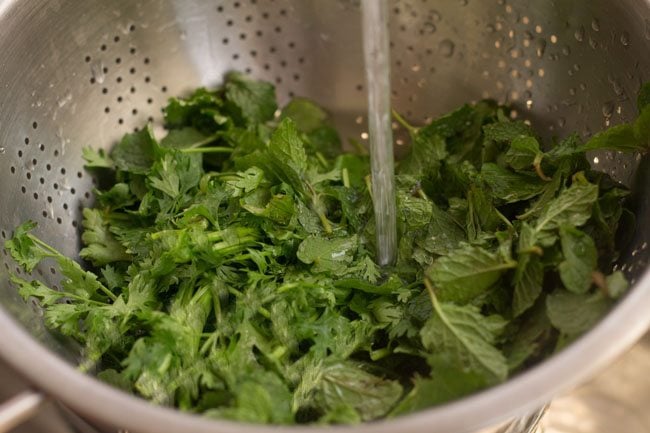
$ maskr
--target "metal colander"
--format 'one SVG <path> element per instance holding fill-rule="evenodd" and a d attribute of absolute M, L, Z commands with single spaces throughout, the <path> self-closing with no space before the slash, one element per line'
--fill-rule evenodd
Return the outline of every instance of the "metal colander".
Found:
<path fill-rule="evenodd" d="M 85 146 L 110 148 L 121 136 L 150 121 L 160 126 L 161 108 L 169 95 L 182 95 L 195 87 L 219 84 L 225 72 L 235 69 L 275 83 L 281 104 L 294 95 L 310 97 L 329 109 L 344 137 L 366 140 L 366 100 L 358 0 L 83 0 L 0 0 L 0 204 L 0 236 L 5 240 L 22 221 L 33 218 L 39 225 L 38 235 L 67 254 L 76 255 L 79 248 L 80 209 L 91 204 L 94 179 L 84 171 L 81 149 Z M 650 79 L 650 2 L 646 0 L 537 1 L 511 0 L 397 0 L 391 3 L 393 104 L 411 123 L 422 123 L 467 101 L 490 98 L 515 106 L 513 116 L 530 120 L 544 137 L 561 137 L 575 131 L 586 137 L 603 128 L 635 117 L 635 96 L 642 82 Z M 392 421 L 348 428 L 359 432 L 424 431 L 468 433 L 492 426 L 491 431 L 524 431 L 533 418 L 525 418 L 555 395 L 589 376 L 629 347 L 644 331 L 650 321 L 649 226 L 645 223 L 650 217 L 650 171 L 648 158 L 605 152 L 592 155 L 593 165 L 635 188 L 635 209 L 639 223 L 633 242 L 618 265 L 636 287 L 599 326 L 567 350 L 505 384 L 458 402 Z M 264 428 L 202 419 L 150 405 L 75 372 L 76 348 L 51 336 L 43 328 L 39 307 L 22 301 L 7 281 L 8 272 L 20 272 L 4 252 L 0 257 L 0 354 L 38 387 L 110 432 L 117 426 L 140 432 L 248 432 Z M 40 267 L 39 276 L 54 285 L 60 279 L 54 268 Z M 396 147 L 404 144 L 396 124 Z M 504 422 L 523 416 L 523 420 L 504 427 Z"/>

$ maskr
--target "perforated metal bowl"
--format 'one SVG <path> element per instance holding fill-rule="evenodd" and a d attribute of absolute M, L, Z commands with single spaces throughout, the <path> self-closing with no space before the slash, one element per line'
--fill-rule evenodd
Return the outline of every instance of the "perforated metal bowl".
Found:
<path fill-rule="evenodd" d="M 227 70 L 236 69 L 275 83 L 282 103 L 295 94 L 314 98 L 330 110 L 344 135 L 364 140 L 365 100 L 358 1 L 350 0 L 111 0 L 0 0 L 0 236 L 6 240 L 14 227 L 29 217 L 39 223 L 38 235 L 67 254 L 78 253 L 80 208 L 90 204 L 93 179 L 84 172 L 80 149 L 87 145 L 108 148 L 123 135 L 149 120 L 160 122 L 160 110 L 169 95 L 182 94 L 197 86 L 217 84 Z M 606 126 L 634 118 L 634 97 L 642 81 L 650 79 L 650 3 L 646 0 L 535 1 L 517 0 L 411 0 L 392 2 L 392 47 L 394 107 L 414 123 L 423 122 L 464 102 L 489 97 L 515 105 L 519 117 L 531 120 L 543 135 L 561 137 L 574 130 L 586 136 Z M 453 403 L 399 419 L 340 430 L 372 433 L 430 431 L 445 433 L 473 432 L 532 412 L 560 392 L 586 378 L 624 351 L 643 333 L 650 321 L 650 276 L 648 272 L 650 200 L 650 172 L 647 157 L 603 153 L 593 155 L 593 164 L 629 185 L 636 181 L 636 212 L 640 223 L 632 245 L 619 265 L 636 287 L 600 325 L 567 350 L 503 385 Z M 0 258 L 0 355 L 27 376 L 36 386 L 96 423 L 142 432 L 240 432 L 285 430 L 207 420 L 151 405 L 74 371 L 76 349 L 53 338 L 43 328 L 38 307 L 24 303 L 6 281 L 8 272 L 17 270 L 5 253 Z M 52 268 L 41 267 L 40 276 L 55 285 L 59 277 Z"/>

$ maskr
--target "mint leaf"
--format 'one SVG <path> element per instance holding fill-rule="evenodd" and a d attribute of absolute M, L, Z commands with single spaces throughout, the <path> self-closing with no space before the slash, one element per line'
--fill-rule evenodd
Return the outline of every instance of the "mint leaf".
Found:
<path fill-rule="evenodd" d="M 497 165 L 492 163 L 487 163 L 482 166 L 481 171 L 481 178 L 489 187 L 492 193 L 498 198 L 508 203 L 512 203 L 530 199 L 539 195 L 544 191 L 545 183 L 539 177 L 532 175 L 528 175 L 512 172 Z"/>
<path fill-rule="evenodd" d="M 576 294 L 561 290 L 560 289 L 547 297 L 546 303 L 547 313 L 552 324 L 555 328 L 571 337 L 575 337 L 580 335 L 592 327 L 602 318 L 604 314 L 611 306 L 611 301 L 608 300 L 599 293 L 593 294 Z"/>
<path fill-rule="evenodd" d="M 592 207 L 598 196 L 598 187 L 588 182 L 585 178 L 583 174 L 579 173 L 575 175 L 572 185 L 561 193 L 556 199 L 550 201 L 537 220 L 535 227 L 535 236 L 537 240 L 544 245 L 549 245 L 555 242 L 557 238 L 556 232 L 559 227 L 563 225 L 567 225 L 579 227 L 586 223 L 591 216 L 592 211 Z"/>
<path fill-rule="evenodd" d="M 543 287 L 544 270 L 543 265 L 539 257 L 532 256 L 525 259 L 520 258 L 513 280 L 515 288 L 513 293 L 512 310 L 515 317 L 519 316 L 532 306 L 541 294 Z"/>
<path fill-rule="evenodd" d="M 505 160 L 510 166 L 516 170 L 523 170 L 532 167 L 535 161 L 543 155 L 540 149 L 539 143 L 533 136 L 518 136 L 513 139 L 509 148 L 505 155 Z"/>
<path fill-rule="evenodd" d="M 236 122 L 242 124 L 253 124 L 262 123 L 272 119 L 277 107 L 275 92 L 275 88 L 272 84 L 264 82 L 252 80 L 242 74 L 233 72 L 226 77 L 225 94 L 226 105 Z"/>
<path fill-rule="evenodd" d="M 158 145 L 153 135 L 151 125 L 147 125 L 147 127 L 138 132 L 125 135 L 115 148 L 111 152 L 111 158 L 118 169 L 136 174 L 146 174 L 152 166 L 156 156 Z"/>
<path fill-rule="evenodd" d="M 297 256 L 299 260 L 306 264 L 313 264 L 312 269 L 313 272 L 331 272 L 335 274 L 340 274 L 344 272 L 352 261 L 357 248 L 357 237 L 355 236 L 330 240 L 321 237 L 313 236 L 309 236 L 298 246 Z"/>
<path fill-rule="evenodd" d="M 395 404 L 401 396 L 402 388 L 398 382 L 381 378 L 365 371 L 363 363 L 349 362 L 336 363 L 324 367 L 322 371 L 322 379 L 318 388 L 316 399 L 322 407 L 330 410 L 342 407 L 348 407 L 353 409 L 358 413 L 361 420 L 366 421 L 384 416 Z"/>
<path fill-rule="evenodd" d="M 592 276 L 597 264 L 597 255 L 596 246 L 593 240 L 590 236 L 583 232 L 570 226 L 564 226 L 560 228 L 560 237 L 563 255 L 565 259 L 558 267 L 560 277 L 566 289 L 574 293 L 581 294 L 587 292 L 592 285 Z"/>
<path fill-rule="evenodd" d="M 484 292 L 497 282 L 504 272 L 515 267 L 517 263 L 506 261 L 499 255 L 475 246 L 464 246 L 453 251 L 447 256 L 441 257 L 435 261 L 427 271 L 427 275 L 431 280 L 441 301 L 445 302 L 466 303 Z"/>
<path fill-rule="evenodd" d="M 488 381 L 495 382 L 504 380 L 507 375 L 507 365 L 504 355 L 494 346 L 497 336 L 502 332 L 505 322 L 500 316 L 483 316 L 478 308 L 470 305 L 460 306 L 449 303 L 441 303 L 434 299 L 434 314 L 425 324 L 421 331 L 422 342 L 425 348 L 433 353 L 444 353 L 464 368 L 484 374 Z"/>
<path fill-rule="evenodd" d="M 503 121 L 505 122 L 500 122 L 489 124 L 483 127 L 483 129 L 485 140 L 500 142 L 510 142 L 519 137 L 524 136 L 532 136 L 532 129 L 522 121 Z"/>

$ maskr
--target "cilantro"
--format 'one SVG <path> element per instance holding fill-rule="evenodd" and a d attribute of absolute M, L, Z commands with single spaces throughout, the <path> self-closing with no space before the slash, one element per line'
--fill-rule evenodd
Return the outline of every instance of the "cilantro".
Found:
<path fill-rule="evenodd" d="M 411 135 L 411 149 L 397 165 L 396 183 L 400 240 L 397 266 L 381 269 L 372 261 L 375 254 L 372 196 L 368 186 L 369 160 L 365 153 L 345 153 L 326 111 L 308 99 L 296 98 L 278 111 L 274 86 L 232 72 L 217 90 L 198 89 L 186 98 L 171 98 L 164 112 L 167 134 L 158 142 L 150 126 L 125 136 L 111 151 L 83 149 L 87 167 L 104 176 L 93 207 L 84 209 L 81 257 L 87 266 L 63 255 L 35 234 L 38 229 L 32 221 L 18 226 L 5 246 L 17 264 L 30 274 L 43 262 L 57 266 L 62 276 L 58 289 L 19 275 L 9 276 L 21 297 L 40 302 L 46 326 L 80 343 L 80 368 L 109 383 L 154 402 L 209 416 L 256 423 L 356 423 L 405 414 L 458 398 L 503 381 L 563 347 L 594 326 L 630 286 L 624 274 L 612 267 L 635 220 L 625 202 L 631 191 L 604 174 L 590 170 L 586 150 L 647 151 L 650 137 L 649 86 L 644 86 L 638 100 L 639 118 L 595 135 L 585 143 L 573 134 L 548 149 L 527 123 L 509 120 L 508 109 L 490 101 L 468 104 L 420 128 L 395 115 Z"/>

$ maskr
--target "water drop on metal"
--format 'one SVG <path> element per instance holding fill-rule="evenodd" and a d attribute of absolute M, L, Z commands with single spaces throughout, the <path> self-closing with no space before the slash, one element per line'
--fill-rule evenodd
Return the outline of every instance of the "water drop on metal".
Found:
<path fill-rule="evenodd" d="M 620 41 L 623 46 L 628 47 L 630 44 L 630 36 L 628 32 L 624 31 L 621 35 L 620 37 Z"/>
<path fill-rule="evenodd" d="M 583 42 L 585 34 L 585 30 L 584 26 L 580 26 L 575 32 L 574 35 L 575 39 L 579 42 Z"/>
<path fill-rule="evenodd" d="M 439 49 L 440 54 L 444 57 L 449 58 L 453 56 L 455 48 L 455 46 L 454 42 L 449 39 L 445 39 L 440 42 L 438 49 L 439 47 Z"/>

